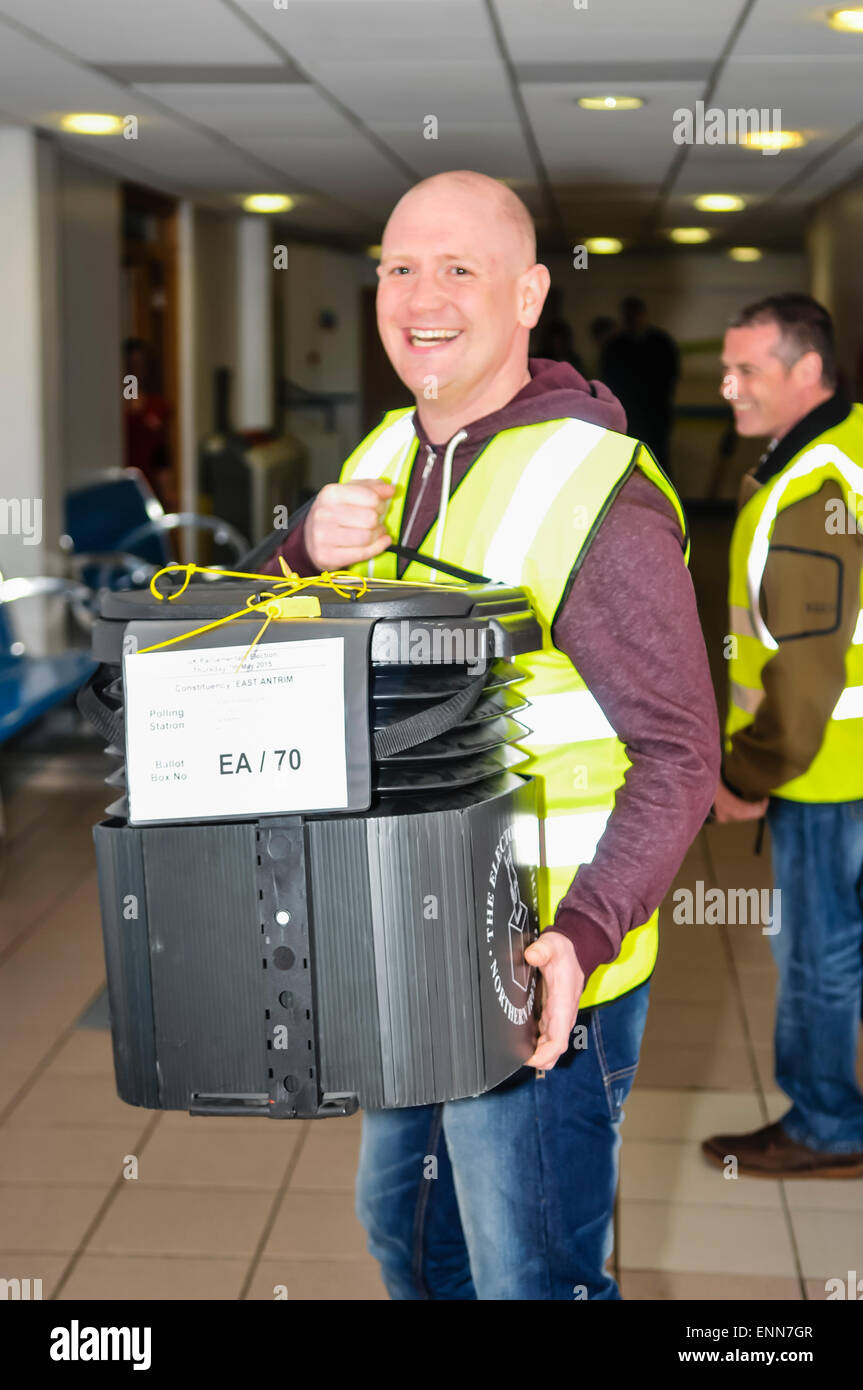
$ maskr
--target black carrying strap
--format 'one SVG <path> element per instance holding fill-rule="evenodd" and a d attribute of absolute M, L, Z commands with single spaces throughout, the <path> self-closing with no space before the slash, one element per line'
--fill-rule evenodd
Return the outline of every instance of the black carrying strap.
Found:
<path fill-rule="evenodd" d="M 374 752 L 377 759 L 390 757 L 437 737 L 455 727 L 473 708 L 481 696 L 486 678 L 485 672 L 447 700 L 431 709 L 420 712 L 374 733 Z M 103 698 L 111 683 L 97 687 L 98 670 L 77 693 L 76 702 L 79 710 L 108 743 L 122 749 L 125 741 L 125 723 L 122 709 L 113 709 Z"/>
<path fill-rule="evenodd" d="M 123 709 L 113 709 L 103 698 L 103 694 L 107 688 L 106 684 L 96 689 L 96 681 L 99 675 L 98 669 L 77 693 L 76 704 L 81 713 L 106 740 L 108 744 L 123 748 L 125 737 L 125 724 Z"/>
<path fill-rule="evenodd" d="M 439 570 L 458 578 L 473 583 L 488 583 L 493 582 L 487 577 L 461 568 L 440 559 L 434 559 L 421 552 L 406 546 L 393 542 L 387 549 L 401 558 L 422 564 L 430 569 Z"/>
<path fill-rule="evenodd" d="M 374 734 L 374 752 L 377 759 L 390 757 L 433 739 L 455 727 L 474 707 L 482 694 L 487 674 L 483 672 L 461 690 L 444 702 L 382 729 L 376 730 Z"/>
<path fill-rule="evenodd" d="M 266 562 L 284 542 L 300 522 L 304 520 L 316 498 L 317 494 L 293 513 L 286 527 L 277 529 L 238 562 L 238 569 L 249 572 L 256 572 L 256 567 Z M 393 542 L 387 549 L 402 559 L 424 565 L 430 569 L 438 570 L 461 580 L 472 583 L 492 583 L 488 577 L 466 570 L 440 559 L 436 560 L 412 548 Z"/>
<path fill-rule="evenodd" d="M 254 573 L 258 571 L 254 567 L 267 561 L 284 542 L 300 522 L 304 520 L 316 498 L 316 495 L 304 503 L 292 514 L 285 528 L 277 528 L 238 562 L 238 570 Z"/>

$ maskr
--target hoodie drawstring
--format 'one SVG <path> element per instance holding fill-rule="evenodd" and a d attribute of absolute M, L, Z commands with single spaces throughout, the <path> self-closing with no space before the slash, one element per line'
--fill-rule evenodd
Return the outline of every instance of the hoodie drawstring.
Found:
<path fill-rule="evenodd" d="M 443 463 L 440 501 L 436 527 L 433 554 L 434 560 L 440 558 L 447 509 L 450 495 L 453 457 L 458 445 L 468 437 L 468 430 L 461 430 L 450 441 L 446 448 Z M 438 572 L 435 568 L 430 573 L 430 582 L 434 582 Z"/>

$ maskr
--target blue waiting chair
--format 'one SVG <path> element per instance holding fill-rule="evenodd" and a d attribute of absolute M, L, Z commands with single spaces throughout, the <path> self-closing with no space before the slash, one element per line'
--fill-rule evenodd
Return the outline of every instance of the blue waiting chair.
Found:
<path fill-rule="evenodd" d="M 9 609 L 10 603 L 23 599 L 57 594 L 70 603 L 81 621 L 86 627 L 92 594 L 86 585 L 62 578 L 38 577 L 0 580 L 0 745 L 57 705 L 72 697 L 97 666 L 87 651 L 73 650 L 52 656 L 38 657 L 27 654 L 23 643 L 16 636 Z"/>
<path fill-rule="evenodd" d="M 165 513 L 143 475 L 137 469 L 115 469 L 91 483 L 69 492 L 66 499 L 66 533 L 60 542 L 82 580 L 93 589 L 128 587 L 151 577 L 155 570 L 175 560 L 169 537 L 174 530 L 184 529 L 211 533 L 216 544 L 227 547 L 233 563 L 248 551 L 250 545 L 238 530 L 220 518 L 191 512 Z M 136 570 L 134 559 L 144 562 Z"/>

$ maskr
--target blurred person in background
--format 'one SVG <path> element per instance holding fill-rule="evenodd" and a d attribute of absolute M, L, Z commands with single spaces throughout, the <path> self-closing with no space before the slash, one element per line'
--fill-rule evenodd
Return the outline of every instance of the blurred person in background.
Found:
<path fill-rule="evenodd" d="M 538 343 L 533 356 L 552 361 L 567 362 L 584 377 L 586 371 L 585 365 L 575 349 L 573 329 L 563 312 L 563 296 L 559 290 L 550 289 L 545 310 L 537 327 Z"/>
<path fill-rule="evenodd" d="M 599 372 L 600 378 L 620 400 L 626 410 L 629 431 L 647 444 L 662 467 L 669 472 L 669 449 L 674 393 L 680 370 L 679 352 L 673 338 L 661 329 L 651 326 L 644 301 L 636 296 L 626 296 L 620 303 L 621 328 L 607 339 L 601 354 Z"/>
<path fill-rule="evenodd" d="M 593 345 L 594 357 L 594 370 L 599 375 L 604 347 L 618 329 L 618 325 L 615 319 L 608 315 L 598 315 L 591 320 L 588 329 L 589 336 Z"/>
<path fill-rule="evenodd" d="M 125 439 L 125 466 L 140 470 L 165 510 L 170 512 L 175 509 L 176 496 L 170 456 L 169 429 L 171 406 L 164 398 L 152 390 L 152 349 L 143 339 L 129 338 L 124 343 L 124 389 L 123 396 Z M 135 382 L 128 383 L 131 376 Z"/>
<path fill-rule="evenodd" d="M 729 1155 L 736 1155 L 739 1173 L 779 1178 L 863 1176 L 863 1097 L 855 1071 L 863 984 L 863 622 L 861 614 L 863 527 L 863 409 L 838 389 L 832 321 L 827 311 L 809 295 L 786 292 L 750 305 L 737 316 L 725 334 L 723 395 L 731 402 L 739 434 L 771 440 L 758 465 L 743 477 L 730 557 L 729 702 L 723 770 L 714 805 L 717 821 L 752 820 L 766 814 L 771 833 L 774 879 L 780 895 L 779 928 L 769 936 L 778 971 L 775 1053 L 776 1082 L 793 1103 L 782 1119 L 750 1133 L 715 1135 L 702 1145 L 707 1159 L 721 1166 Z"/>

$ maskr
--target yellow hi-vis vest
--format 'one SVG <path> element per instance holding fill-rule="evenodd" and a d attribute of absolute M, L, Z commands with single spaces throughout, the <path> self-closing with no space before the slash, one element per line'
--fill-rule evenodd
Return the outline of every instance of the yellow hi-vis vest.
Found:
<path fill-rule="evenodd" d="M 747 501 L 738 514 L 731 545 L 729 596 L 729 633 L 731 637 L 729 665 L 729 706 L 725 731 L 727 752 L 734 732 L 751 723 L 764 694 L 762 670 L 779 646 L 760 610 L 760 592 L 776 516 L 785 508 L 815 493 L 829 480 L 836 482 L 843 493 L 847 516 L 863 530 L 863 465 L 854 461 L 863 458 L 863 406 L 855 403 L 846 419 L 809 443 Z M 845 658 L 845 685 L 828 721 L 821 747 L 806 772 L 771 791 L 771 795 L 800 802 L 838 802 L 863 798 L 863 619 L 858 611 L 856 628 Z M 863 604 L 863 579 L 861 575 L 861 608 Z M 825 508 L 825 528 L 830 519 Z"/>
<path fill-rule="evenodd" d="M 437 553 L 452 565 L 527 590 L 542 629 L 542 647 L 517 659 L 528 675 L 512 687 L 531 702 L 522 719 L 533 731 L 519 743 L 528 759 L 515 770 L 536 779 L 540 820 L 539 909 L 541 928 L 549 926 L 580 865 L 591 862 L 629 765 L 624 746 L 570 659 L 553 645 L 550 632 L 558 609 L 608 507 L 635 466 L 639 466 L 672 502 L 681 524 L 688 559 L 685 518 L 675 491 L 646 448 L 633 439 L 575 419 L 561 419 L 502 431 L 489 441 L 452 493 L 443 520 L 443 538 L 435 537 L 438 521 L 416 548 L 431 554 L 432 539 L 443 539 Z M 391 534 L 398 539 L 410 470 L 418 447 L 411 410 L 390 412 L 343 465 L 340 482 L 376 477 L 400 484 L 384 519 Z M 658 911 L 645 923 L 627 932 L 617 959 L 594 970 L 586 984 L 581 1007 L 607 1002 L 635 988 L 651 975 L 658 949 Z M 397 556 L 388 552 L 352 567 L 355 573 L 395 579 Z M 411 561 L 402 580 L 428 582 L 431 566 Z M 455 583 L 442 571 L 438 582 Z"/>

